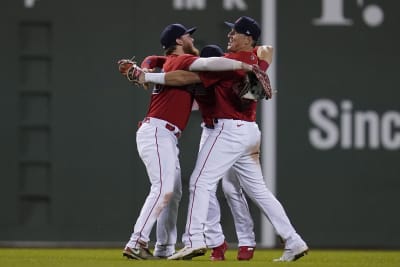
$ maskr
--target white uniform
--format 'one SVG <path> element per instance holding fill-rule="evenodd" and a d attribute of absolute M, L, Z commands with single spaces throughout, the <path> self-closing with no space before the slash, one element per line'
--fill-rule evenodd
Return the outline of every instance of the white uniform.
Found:
<path fill-rule="evenodd" d="M 222 177 L 222 190 L 224 194 L 231 211 L 233 218 L 238 241 L 238 246 L 244 246 L 255 247 L 256 245 L 254 230 L 254 225 L 247 202 L 235 172 L 231 169 Z M 221 215 L 219 202 L 216 196 L 217 184 L 210 192 L 210 197 L 207 220 L 205 227 L 205 235 L 207 247 L 212 248 L 219 246 L 224 242 L 225 238 L 220 222 Z M 215 130 L 205 127 L 203 122 L 202 128 L 203 128 L 200 144 L 200 150 L 210 133 Z"/>
<path fill-rule="evenodd" d="M 278 234 L 285 240 L 289 238 L 299 238 L 295 230 L 292 226 L 282 206 L 272 193 L 266 187 L 261 171 L 259 159 L 260 132 L 256 123 L 238 120 L 220 119 L 211 133 L 203 145 L 190 181 L 190 195 L 188 213 L 188 219 L 183 240 L 186 246 L 195 248 L 206 246 L 203 234 L 203 226 L 207 224 L 208 204 L 210 197 L 210 193 L 224 174 L 231 168 L 237 173 L 241 185 L 245 191 L 272 223 Z"/>
<path fill-rule="evenodd" d="M 165 126 L 168 122 L 155 118 L 150 118 L 142 124 L 137 133 L 137 148 L 140 156 L 146 167 L 151 185 L 150 191 L 141 210 L 140 214 L 135 224 L 134 229 L 127 246 L 133 248 L 137 247 L 140 242 L 147 243 L 155 221 L 157 220 L 157 226 L 156 231 L 157 241 L 154 254 L 158 256 L 168 256 L 174 254 L 177 235 L 176 223 L 178 212 L 178 208 L 182 193 L 181 176 L 180 164 L 178 159 L 179 151 L 177 138 L 173 131 L 168 130 Z"/>
<path fill-rule="evenodd" d="M 182 90 L 179 87 L 161 88 L 156 87 L 152 93 L 149 109 L 146 116 L 137 132 L 136 141 L 139 154 L 146 167 L 147 172 L 151 186 L 150 191 L 147 197 L 135 224 L 133 232 L 126 246 L 130 248 L 148 247 L 149 236 L 156 221 L 157 221 L 157 241 L 154 253 L 154 256 L 171 256 L 175 251 L 175 245 L 177 237 L 176 223 L 177 219 L 179 202 L 182 194 L 181 178 L 179 158 L 178 138 L 187 125 L 191 111 L 193 98 L 190 92 Z M 168 55 L 166 63 L 168 67 L 164 67 L 166 72 L 178 69 L 187 69 L 190 64 L 197 58 L 191 55 Z"/>
<path fill-rule="evenodd" d="M 261 134 L 255 120 L 256 102 L 246 102 L 242 107 L 240 101 L 231 87 L 235 80 L 242 79 L 243 73 L 235 72 L 233 73 L 219 73 L 214 76 L 203 78 L 203 82 L 206 87 L 215 84 L 216 105 L 218 108 L 215 112 L 215 118 L 219 120 L 215 125 L 215 129 L 211 132 L 200 150 L 195 167 L 190 179 L 190 192 L 187 221 L 184 235 L 182 239 L 186 247 L 193 248 L 206 248 L 204 237 L 204 227 L 207 222 L 208 206 L 210 199 L 210 193 L 224 174 L 232 168 L 238 176 L 241 185 L 246 193 L 261 210 L 264 215 L 269 219 L 278 234 L 286 243 L 286 248 L 290 249 L 290 244 L 304 243 L 291 224 L 282 206 L 272 193 L 267 189 L 262 173 L 259 158 L 259 153 L 261 138 Z M 228 53 L 229 58 L 239 59 L 249 64 L 257 64 L 257 59 L 252 52 Z"/>

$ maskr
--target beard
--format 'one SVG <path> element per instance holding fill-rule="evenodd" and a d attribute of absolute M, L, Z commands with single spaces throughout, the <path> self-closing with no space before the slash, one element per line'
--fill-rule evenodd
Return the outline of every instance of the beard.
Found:
<path fill-rule="evenodd" d="M 200 53 L 199 50 L 192 45 L 186 44 L 184 44 L 182 48 L 183 48 L 184 53 L 193 55 L 198 56 L 199 56 Z"/>

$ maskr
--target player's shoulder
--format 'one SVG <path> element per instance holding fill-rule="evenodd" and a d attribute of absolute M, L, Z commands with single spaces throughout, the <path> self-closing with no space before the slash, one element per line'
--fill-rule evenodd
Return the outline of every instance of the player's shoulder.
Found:
<path fill-rule="evenodd" d="M 179 66 L 180 68 L 185 69 L 189 67 L 189 66 L 199 57 L 191 54 L 181 54 L 183 55 L 179 55 L 175 60 Z"/>
<path fill-rule="evenodd" d="M 170 59 L 176 61 L 181 61 L 194 60 L 198 58 L 199 57 L 191 54 L 182 54 L 180 55 L 171 55 Z"/>
<path fill-rule="evenodd" d="M 258 58 L 267 62 L 269 63 L 267 64 L 271 64 L 273 56 L 273 47 L 269 45 L 258 46 L 256 53 Z"/>
<path fill-rule="evenodd" d="M 248 63 L 249 64 L 256 64 L 258 60 L 257 57 L 257 55 L 251 51 L 237 51 L 239 52 L 227 53 L 225 56 L 225 57 L 236 60 Z"/>
<path fill-rule="evenodd" d="M 183 54 L 179 56 L 180 58 L 184 60 L 188 59 L 192 59 L 194 60 L 200 57 L 192 54 Z"/>

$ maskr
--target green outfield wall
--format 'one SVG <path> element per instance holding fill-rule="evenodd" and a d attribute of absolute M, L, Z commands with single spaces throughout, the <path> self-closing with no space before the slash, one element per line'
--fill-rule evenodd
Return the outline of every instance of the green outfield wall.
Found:
<path fill-rule="evenodd" d="M 138 122 L 146 113 L 150 93 L 127 83 L 117 71 L 116 60 L 135 56 L 139 62 L 147 55 L 163 53 L 158 38 L 166 24 L 175 23 L 199 27 L 194 36 L 198 49 L 207 44 L 226 46 L 227 27 L 223 23 L 247 14 L 261 22 L 267 0 L 191 0 L 145 1 L 123 0 L 113 1 L 17 0 L 3 0 L 0 6 L 0 222 L 0 244 L 25 241 L 74 242 L 127 242 L 149 187 L 146 171 L 136 151 L 135 134 Z M 311 247 L 376 248 L 400 248 L 400 215 L 397 210 L 400 202 L 400 89 L 398 69 L 400 38 L 400 2 L 385 0 L 297 0 L 276 0 L 275 54 L 274 63 L 276 71 L 273 85 L 278 92 L 276 96 L 276 152 L 274 156 L 276 169 L 276 192 L 294 225 Z M 180 142 L 184 196 L 182 200 L 178 230 L 182 234 L 186 217 L 188 180 L 194 165 L 201 131 L 199 114 L 194 112 Z M 237 242 L 230 213 L 222 194 L 219 190 L 225 234 L 229 242 Z M 257 240 L 261 239 L 260 213 L 252 203 L 250 207 L 256 222 Z M 262 125 L 260 111 L 258 120 L 263 130 L 271 125 Z"/>

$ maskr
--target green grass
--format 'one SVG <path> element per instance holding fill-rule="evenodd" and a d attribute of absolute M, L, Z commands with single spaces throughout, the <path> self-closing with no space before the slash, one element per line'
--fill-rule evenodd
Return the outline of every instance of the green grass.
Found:
<path fill-rule="evenodd" d="M 165 260 L 151 261 L 143 261 L 127 260 L 121 256 L 121 249 L 44 249 L 0 248 L 0 267 L 69 267 L 122 267 L 126 266 L 157 267 L 206 266 L 235 266 L 264 267 L 271 266 L 326 267 L 341 266 L 358 267 L 400 267 L 400 251 L 344 250 L 313 250 L 306 256 L 295 262 L 285 263 L 278 263 L 272 262 L 272 259 L 281 256 L 282 250 L 256 250 L 253 260 L 246 262 L 240 262 L 235 259 L 236 255 L 236 250 L 228 250 L 226 255 L 227 259 L 223 262 L 211 262 L 208 257 L 209 253 L 205 256 L 195 258 L 191 261 L 169 261 Z"/>

